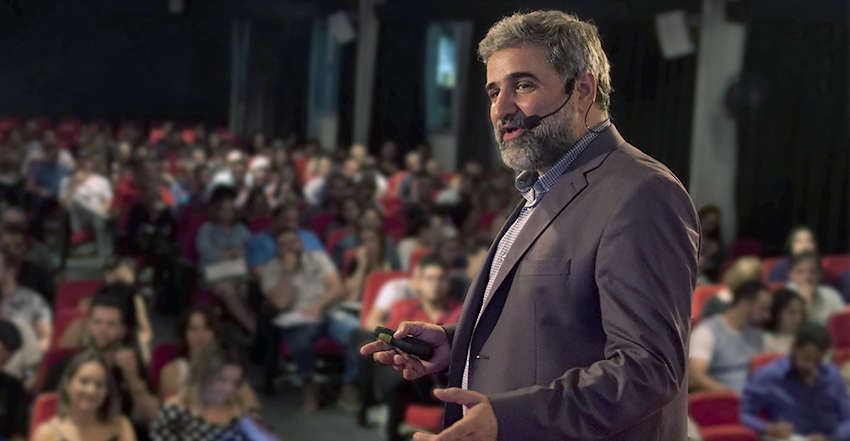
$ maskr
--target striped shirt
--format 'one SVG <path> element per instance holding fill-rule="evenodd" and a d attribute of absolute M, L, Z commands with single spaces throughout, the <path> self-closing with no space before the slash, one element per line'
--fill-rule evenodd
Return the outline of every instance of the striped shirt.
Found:
<path fill-rule="evenodd" d="M 587 133 L 552 167 L 538 178 L 538 173 L 534 171 L 523 171 L 516 177 L 515 186 L 526 201 L 513 223 L 500 240 L 490 267 L 488 282 L 485 289 L 482 305 L 475 322 L 476 327 L 491 297 L 497 275 L 514 242 L 540 202 L 545 194 L 556 185 L 559 179 L 598 135 L 610 126 L 610 120 L 605 120 Z M 467 351 L 466 363 L 464 368 L 461 387 L 468 390 L 469 378 L 470 347 Z M 463 406 L 464 416 L 467 410 Z"/>

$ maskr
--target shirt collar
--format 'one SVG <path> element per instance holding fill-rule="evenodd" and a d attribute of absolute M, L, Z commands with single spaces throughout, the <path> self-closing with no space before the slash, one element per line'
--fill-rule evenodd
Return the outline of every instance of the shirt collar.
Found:
<path fill-rule="evenodd" d="M 581 138 L 548 170 L 542 175 L 538 175 L 537 171 L 523 171 L 515 178 L 515 186 L 528 204 L 533 204 L 537 201 L 557 183 L 559 179 L 583 152 L 592 141 L 603 131 L 611 125 L 610 119 L 607 119 L 591 129 Z"/>

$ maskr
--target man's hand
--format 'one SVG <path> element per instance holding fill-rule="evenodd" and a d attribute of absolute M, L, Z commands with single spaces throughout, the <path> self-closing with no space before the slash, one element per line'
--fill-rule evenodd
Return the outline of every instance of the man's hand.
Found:
<path fill-rule="evenodd" d="M 306 308 L 300 311 L 303 315 L 307 316 L 315 320 L 315 321 L 319 321 L 321 317 L 322 309 L 319 305 L 315 305 L 308 308 Z"/>
<path fill-rule="evenodd" d="M 781 422 L 771 423 L 773 424 L 768 424 L 765 429 L 765 434 L 778 439 L 785 439 L 791 436 L 794 432 L 794 428 L 791 423 L 779 421 Z"/>
<path fill-rule="evenodd" d="M 365 356 L 372 355 L 375 361 L 385 365 L 391 365 L 395 369 L 401 371 L 405 380 L 414 380 L 429 374 L 441 372 L 448 368 L 450 360 L 451 348 L 445 330 L 440 326 L 424 322 L 402 322 L 394 333 L 394 338 L 400 339 L 410 335 L 431 344 L 434 348 L 434 353 L 429 361 L 424 361 L 403 353 L 397 349 L 381 341 L 376 341 L 361 347 L 360 353 Z"/>
<path fill-rule="evenodd" d="M 286 274 L 291 274 L 295 272 L 297 268 L 298 264 L 298 254 L 294 252 L 286 250 L 282 252 L 281 259 L 281 263 L 283 270 Z"/>
<path fill-rule="evenodd" d="M 124 348 L 116 351 L 114 355 L 114 362 L 121 370 L 125 377 L 135 377 L 139 375 L 138 370 L 138 363 L 136 355 L 132 349 Z"/>
<path fill-rule="evenodd" d="M 461 440 L 468 441 L 496 441 L 498 433 L 498 422 L 491 404 L 486 396 L 478 392 L 456 388 L 436 389 L 433 394 L 443 402 L 459 404 L 467 408 L 466 416 L 438 434 L 431 434 L 420 432 L 414 433 L 413 441 L 457 441 Z"/>

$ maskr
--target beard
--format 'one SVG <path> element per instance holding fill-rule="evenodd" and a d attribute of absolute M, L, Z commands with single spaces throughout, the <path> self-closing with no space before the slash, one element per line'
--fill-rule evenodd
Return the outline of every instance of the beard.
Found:
<path fill-rule="evenodd" d="M 499 129 L 495 129 L 496 137 L 502 161 L 509 167 L 517 171 L 536 171 L 549 169 L 569 151 L 578 140 L 577 135 L 569 123 L 573 120 L 574 111 L 570 108 L 565 106 L 561 111 L 546 120 L 542 121 L 540 125 L 530 130 L 525 130 L 515 139 L 505 141 Z"/>

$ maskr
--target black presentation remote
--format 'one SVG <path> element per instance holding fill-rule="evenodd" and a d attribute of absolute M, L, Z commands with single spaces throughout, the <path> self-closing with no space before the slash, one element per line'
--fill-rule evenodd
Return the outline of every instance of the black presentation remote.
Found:
<path fill-rule="evenodd" d="M 388 328 L 378 326 L 375 330 L 375 337 L 379 340 L 395 347 L 408 354 L 413 355 L 422 360 L 429 360 L 433 354 L 433 348 L 429 343 L 411 336 L 404 337 L 403 339 L 397 339 L 393 338 L 394 331 Z"/>

